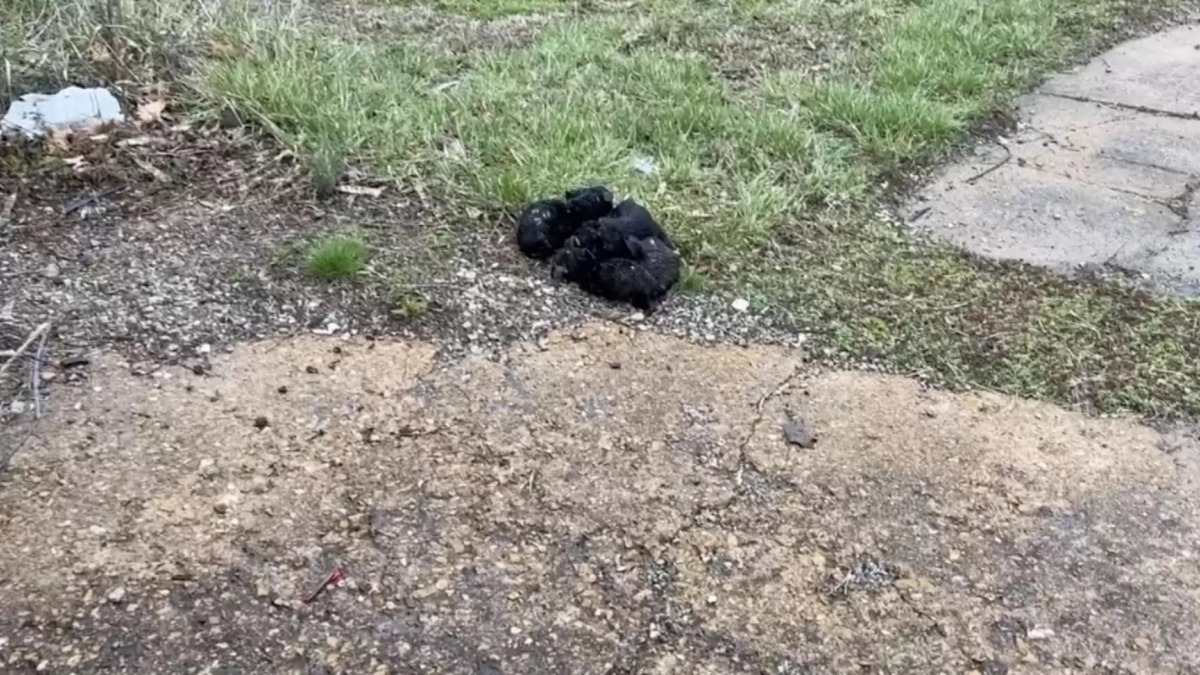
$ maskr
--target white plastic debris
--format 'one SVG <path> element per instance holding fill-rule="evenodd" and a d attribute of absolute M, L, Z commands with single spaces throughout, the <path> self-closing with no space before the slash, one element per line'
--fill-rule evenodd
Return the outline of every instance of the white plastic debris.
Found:
<path fill-rule="evenodd" d="M 648 177 L 657 175 L 659 171 L 659 166 L 652 158 L 645 156 L 635 156 L 631 162 L 631 168 L 638 173 Z"/>
<path fill-rule="evenodd" d="M 101 88 L 90 88 L 68 87 L 54 94 L 28 94 L 14 101 L 0 122 L 0 131 L 9 131 L 15 129 L 32 138 L 43 136 L 50 130 L 92 126 L 107 122 L 123 122 L 124 118 L 120 104 L 109 90 Z"/>

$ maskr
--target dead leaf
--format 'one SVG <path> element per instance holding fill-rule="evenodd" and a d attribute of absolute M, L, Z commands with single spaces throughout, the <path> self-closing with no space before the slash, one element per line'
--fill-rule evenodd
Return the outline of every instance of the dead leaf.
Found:
<path fill-rule="evenodd" d="M 210 56 L 215 60 L 232 60 L 236 58 L 240 55 L 240 49 L 226 43 L 218 42 L 213 42 L 210 46 Z"/>
<path fill-rule="evenodd" d="M 66 158 L 62 161 L 73 169 L 78 170 L 86 165 L 86 158 L 82 155 Z"/>
<path fill-rule="evenodd" d="M 463 159 L 466 155 L 466 151 L 464 146 L 461 141 L 455 138 L 451 138 L 443 145 L 443 154 L 452 159 Z"/>
<path fill-rule="evenodd" d="M 135 118 L 140 122 L 153 122 L 161 119 L 168 102 L 164 99 L 153 99 L 138 106 L 135 112 Z"/>
<path fill-rule="evenodd" d="M 337 191 L 347 194 L 356 195 L 365 195 L 378 198 L 382 194 L 383 190 L 382 188 L 362 186 L 352 185 L 341 185 L 337 187 Z"/>
<path fill-rule="evenodd" d="M 108 48 L 100 41 L 94 41 L 90 47 L 90 61 L 97 63 L 102 63 L 111 60 L 111 56 Z"/>
<path fill-rule="evenodd" d="M 152 177 L 161 182 L 168 183 L 172 181 L 166 173 L 154 166 L 144 159 L 135 156 L 131 158 L 137 165 L 152 176 Z"/>
<path fill-rule="evenodd" d="M 64 128 L 52 128 L 49 132 L 47 139 L 49 144 L 55 149 L 62 151 L 66 151 L 70 149 L 71 145 L 71 139 L 72 133 L 70 129 Z"/>
<path fill-rule="evenodd" d="M 152 143 L 151 137 L 147 136 L 140 136 L 138 137 L 122 139 L 116 144 L 120 147 L 132 147 L 145 146 Z"/>
<path fill-rule="evenodd" d="M 169 82 L 161 81 L 156 82 L 143 87 L 140 91 L 145 95 L 154 95 L 158 98 L 165 98 L 170 88 Z"/>
<path fill-rule="evenodd" d="M 0 210 L 0 227 L 2 227 L 8 223 L 16 203 L 18 196 L 16 192 L 12 192 L 4 201 L 4 206 Z"/>

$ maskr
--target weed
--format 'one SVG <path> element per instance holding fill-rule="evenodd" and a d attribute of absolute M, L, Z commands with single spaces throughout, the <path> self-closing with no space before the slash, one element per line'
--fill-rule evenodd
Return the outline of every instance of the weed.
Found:
<path fill-rule="evenodd" d="M 679 283 L 679 287 L 683 292 L 696 293 L 702 292 L 708 288 L 710 282 L 706 276 L 691 266 L 685 265 L 681 270 Z"/>
<path fill-rule="evenodd" d="M 311 276 L 331 280 L 352 278 L 361 272 L 365 264 L 366 248 L 362 240 L 356 237 L 344 235 L 331 235 L 315 243 L 309 251 L 305 263 L 306 269 Z"/>
<path fill-rule="evenodd" d="M 346 158 L 342 149 L 334 142 L 324 138 L 313 150 L 311 157 L 311 163 L 312 179 L 317 196 L 322 199 L 328 199 L 335 194 L 346 164 Z"/>
<path fill-rule="evenodd" d="M 392 313 L 400 318 L 411 319 L 417 318 L 425 314 L 428 310 L 428 303 L 425 298 L 418 294 L 414 293 L 405 293 L 394 299 L 392 306 Z"/>

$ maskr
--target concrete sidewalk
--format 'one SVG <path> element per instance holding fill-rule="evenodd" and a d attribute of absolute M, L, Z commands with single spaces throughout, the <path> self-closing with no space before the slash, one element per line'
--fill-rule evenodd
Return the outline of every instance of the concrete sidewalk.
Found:
<path fill-rule="evenodd" d="M 1185 26 L 1118 46 L 1075 72 L 1054 77 L 1032 94 L 1018 99 L 1019 123 L 1015 137 L 981 147 L 968 158 L 948 167 L 907 206 L 905 217 L 914 229 L 990 257 L 1021 260 L 1069 273 L 1098 266 L 1128 272 L 1158 288 L 1191 295 L 1200 293 L 1200 231 L 1193 201 L 1200 165 L 1200 28 Z"/>

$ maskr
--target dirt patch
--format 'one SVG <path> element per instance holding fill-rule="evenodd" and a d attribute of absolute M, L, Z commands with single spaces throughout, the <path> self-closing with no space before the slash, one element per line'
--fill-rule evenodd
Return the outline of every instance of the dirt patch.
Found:
<path fill-rule="evenodd" d="M 1159 672 L 1199 667 L 1194 626 L 1200 610 L 1200 569 L 1193 558 L 1199 512 L 1189 490 L 1192 444 L 1160 450 L 1164 436 L 1126 420 L 1094 419 L 1007 397 L 932 393 L 903 378 L 818 371 L 796 353 L 772 348 L 707 347 L 610 324 L 590 324 L 510 348 L 499 362 L 477 357 L 440 367 L 429 343 L 313 337 L 247 344 L 213 357 L 207 371 L 171 366 L 140 376 L 118 357 L 104 357 L 78 383 L 56 389 L 51 412 L 0 481 L 0 656 L 8 669 L 286 671 L 307 667 L 330 672 L 668 672 L 916 670 L 1058 672 L 1075 668 Z M 803 419 L 819 439 L 813 449 L 789 445 L 781 429 L 788 416 Z M 339 563 L 349 578 L 309 605 L 300 600 Z"/>

